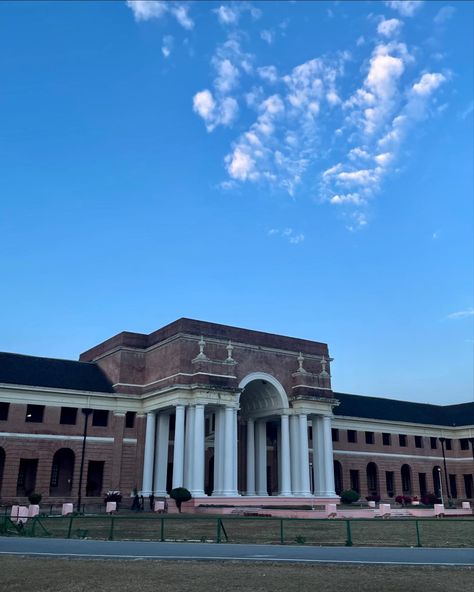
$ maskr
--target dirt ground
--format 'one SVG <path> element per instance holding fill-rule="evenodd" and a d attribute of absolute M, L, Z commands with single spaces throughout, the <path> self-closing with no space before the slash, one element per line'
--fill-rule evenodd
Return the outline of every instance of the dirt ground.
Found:
<path fill-rule="evenodd" d="M 474 569 L 462 568 L 402 566 L 324 565 L 297 564 L 190 561 L 113 560 L 52 559 L 2 556 L 0 560 L 0 589 L 4 592 L 134 592 L 235 592 L 239 591 L 258 592 L 303 592 L 321 589 L 327 592 L 368 591 L 399 592 L 431 592 L 470 589 L 474 580 Z"/>

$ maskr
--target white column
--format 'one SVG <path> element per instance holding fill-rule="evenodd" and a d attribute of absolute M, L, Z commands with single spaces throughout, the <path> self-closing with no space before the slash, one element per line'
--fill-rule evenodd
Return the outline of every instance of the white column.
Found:
<path fill-rule="evenodd" d="M 267 449 L 266 426 L 266 421 L 262 420 L 256 422 L 256 478 L 257 496 L 268 496 L 267 485 Z"/>
<path fill-rule="evenodd" d="M 237 415 L 238 411 L 235 407 L 233 410 L 233 437 L 232 441 L 233 445 L 233 462 L 232 483 L 232 487 L 233 495 L 238 495 L 238 428 Z"/>
<path fill-rule="evenodd" d="M 190 490 L 194 497 L 199 497 L 204 496 L 204 462 L 205 444 L 204 440 L 205 436 L 204 419 L 204 405 L 202 404 L 195 405 L 194 422 L 194 428 L 193 432 L 194 438 L 193 456 L 192 485 L 192 489 Z"/>
<path fill-rule="evenodd" d="M 335 489 L 334 474 L 333 451 L 332 438 L 331 421 L 331 417 L 327 416 L 323 416 L 322 420 L 323 428 L 324 450 L 325 488 L 326 496 L 331 497 L 336 496 Z"/>
<path fill-rule="evenodd" d="M 154 481 L 154 486 L 153 488 L 155 496 L 166 496 L 167 492 L 166 490 L 167 480 L 168 458 L 169 432 L 169 415 L 165 413 L 160 413 L 158 416 L 157 435 L 156 439 L 155 456 Z"/>
<path fill-rule="evenodd" d="M 280 458 L 281 475 L 280 484 L 281 482 L 280 495 L 283 496 L 291 496 L 291 481 L 290 458 L 290 446 L 289 423 L 289 419 L 288 415 L 282 414 L 281 419 Z"/>
<path fill-rule="evenodd" d="M 238 494 L 235 488 L 236 479 L 235 477 L 236 471 L 236 457 L 235 453 L 236 447 L 236 434 L 235 417 L 234 409 L 226 405 L 224 413 L 224 475 L 222 495 L 229 496 L 234 496 Z"/>
<path fill-rule="evenodd" d="M 246 494 L 253 497 L 256 493 L 255 488 L 255 424 L 253 419 L 247 419 L 247 439 L 246 458 L 247 480 L 247 490 Z"/>
<path fill-rule="evenodd" d="M 324 437 L 322 420 L 322 416 L 313 416 L 312 424 L 313 426 L 313 465 L 315 488 L 315 495 L 318 497 L 325 497 L 326 493 L 326 487 L 325 483 L 326 475 L 324 449 Z"/>
<path fill-rule="evenodd" d="M 299 429 L 298 418 L 295 414 L 290 417 L 290 445 L 291 467 L 291 488 L 293 495 L 300 495 L 301 493 L 300 475 L 299 444 L 299 435 L 298 437 Z"/>
<path fill-rule="evenodd" d="M 185 409 L 184 405 L 176 405 L 175 427 L 173 461 L 173 471 L 172 488 L 181 487 L 183 486 L 184 461 L 184 433 L 185 413 Z"/>
<path fill-rule="evenodd" d="M 298 414 L 299 426 L 300 452 L 300 469 L 301 489 L 301 493 L 304 497 L 310 495 L 309 470 L 309 461 L 308 438 L 308 429 L 307 414 Z"/>
<path fill-rule="evenodd" d="M 214 414 L 216 415 L 215 422 L 214 447 L 214 488 L 212 496 L 221 495 L 223 488 L 224 457 L 224 412 L 223 408 L 219 407 Z"/>
<path fill-rule="evenodd" d="M 194 461 L 193 457 L 194 453 L 194 431 L 195 407 L 191 405 L 187 407 L 185 427 L 185 444 L 184 467 L 184 473 L 183 484 L 188 490 L 192 492 L 193 486 L 193 479 Z"/>
<path fill-rule="evenodd" d="M 152 492 L 154 458 L 156 416 L 154 412 L 147 413 L 144 457 L 142 487 L 142 496 L 149 496 Z"/>

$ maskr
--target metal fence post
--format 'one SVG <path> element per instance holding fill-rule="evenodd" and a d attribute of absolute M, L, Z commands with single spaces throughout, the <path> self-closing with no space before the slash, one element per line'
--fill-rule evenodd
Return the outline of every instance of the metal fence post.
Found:
<path fill-rule="evenodd" d="M 71 537 L 72 525 L 74 520 L 74 516 L 72 514 L 69 521 L 69 523 L 67 537 L 69 540 Z"/>
<path fill-rule="evenodd" d="M 417 520 L 415 520 L 416 531 L 417 543 L 417 547 L 422 547 L 420 535 L 419 525 L 419 521 Z"/>
<path fill-rule="evenodd" d="M 115 516 L 111 515 L 111 521 L 109 535 L 109 540 L 113 540 L 114 530 L 114 517 Z"/>
<path fill-rule="evenodd" d="M 164 542 L 164 519 L 165 518 L 161 517 L 160 532 L 160 541 L 163 542 Z"/>
<path fill-rule="evenodd" d="M 350 520 L 346 520 L 346 529 L 347 535 L 346 546 L 353 546 L 352 537 L 351 525 Z"/>
<path fill-rule="evenodd" d="M 280 522 L 280 544 L 284 545 L 284 528 L 283 519 L 281 519 Z"/>
<path fill-rule="evenodd" d="M 220 518 L 216 518 L 217 522 L 216 528 L 217 526 L 216 542 L 219 543 L 221 542 L 221 527 L 220 529 L 221 523 Z"/>

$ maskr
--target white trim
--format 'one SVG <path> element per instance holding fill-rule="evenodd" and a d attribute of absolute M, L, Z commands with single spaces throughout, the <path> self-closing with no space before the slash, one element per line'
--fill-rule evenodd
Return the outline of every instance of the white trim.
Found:
<path fill-rule="evenodd" d="M 288 397 L 285 390 L 281 384 L 276 378 L 269 374 L 262 372 L 252 372 L 244 377 L 239 384 L 239 388 L 243 391 L 246 386 L 251 382 L 258 380 L 262 380 L 270 383 L 276 390 L 280 396 L 281 402 L 281 408 L 285 409 L 289 409 Z"/>
<path fill-rule="evenodd" d="M 439 425 L 388 420 L 365 418 L 361 417 L 359 418 L 347 416 L 334 415 L 333 423 L 332 427 L 340 429 L 349 429 L 359 431 L 373 431 L 379 433 L 403 434 L 410 435 L 417 435 L 427 437 L 436 437 L 443 436 L 455 439 L 474 436 L 474 430 L 472 425 L 457 426 Z"/>
<path fill-rule="evenodd" d="M 368 452 L 360 451 L 356 451 L 334 450 L 334 456 L 337 456 L 338 454 L 350 456 L 384 457 L 399 458 L 407 458 L 419 460 L 424 462 L 429 461 L 443 461 L 443 457 L 433 456 L 426 456 L 405 454 L 393 453 L 385 453 L 366 451 Z M 472 457 L 446 457 L 446 461 L 452 462 L 467 461 L 472 461 Z"/>
<path fill-rule="evenodd" d="M 10 432 L 0 432 L 0 437 L 12 438 L 27 439 L 63 440 L 82 441 L 84 436 L 48 434 L 14 433 Z M 87 436 L 87 441 L 93 442 L 114 443 L 114 437 L 109 437 Z M 124 438 L 122 442 L 129 444 L 137 444 L 137 438 Z"/>
<path fill-rule="evenodd" d="M 124 383 L 120 383 L 120 382 L 113 384 L 114 388 L 119 386 L 134 387 L 146 388 L 164 381 L 169 380 L 173 378 L 181 376 L 190 377 L 201 375 L 211 376 L 223 378 L 236 378 L 236 375 L 231 375 L 199 372 L 195 373 L 189 373 L 179 372 L 146 384 Z"/>

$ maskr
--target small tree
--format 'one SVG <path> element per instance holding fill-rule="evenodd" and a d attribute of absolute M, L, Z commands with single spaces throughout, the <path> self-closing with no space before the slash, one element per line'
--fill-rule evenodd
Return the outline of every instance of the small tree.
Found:
<path fill-rule="evenodd" d="M 178 487 L 171 490 L 170 497 L 175 500 L 178 511 L 181 512 L 181 504 L 192 499 L 192 495 L 186 488 L 182 487 Z"/>
<path fill-rule="evenodd" d="M 41 502 L 42 496 L 41 494 L 32 492 L 28 497 L 29 502 L 33 505 L 37 505 Z"/>
<path fill-rule="evenodd" d="M 358 501 L 360 497 L 359 493 L 354 490 L 350 489 L 351 490 L 346 490 L 342 491 L 340 497 L 342 502 L 347 504 L 351 504 L 356 502 Z"/>

